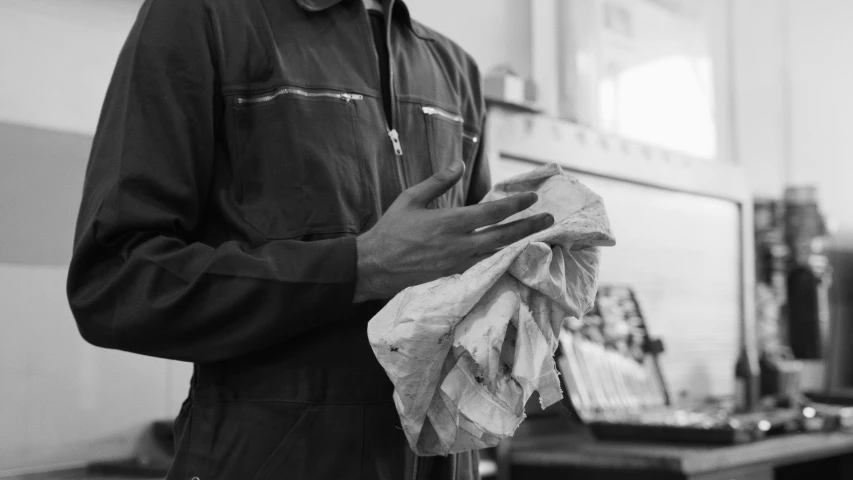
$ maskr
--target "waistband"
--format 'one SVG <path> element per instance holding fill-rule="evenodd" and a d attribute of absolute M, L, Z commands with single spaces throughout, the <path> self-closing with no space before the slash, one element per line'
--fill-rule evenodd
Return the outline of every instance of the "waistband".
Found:
<path fill-rule="evenodd" d="M 356 404 L 392 402 L 393 386 L 384 371 L 366 368 L 341 368 L 335 369 L 305 366 L 292 369 L 248 369 L 237 371 L 224 371 L 196 366 L 193 394 L 193 401 L 210 401 L 214 402 L 245 401 L 291 402 L 319 404 Z"/>
<path fill-rule="evenodd" d="M 393 385 L 376 359 L 367 340 L 365 319 L 355 317 L 334 323 L 304 334 L 271 349 L 228 361 L 195 365 L 193 384 L 193 399 L 203 401 L 268 401 L 342 404 L 392 402 Z"/>

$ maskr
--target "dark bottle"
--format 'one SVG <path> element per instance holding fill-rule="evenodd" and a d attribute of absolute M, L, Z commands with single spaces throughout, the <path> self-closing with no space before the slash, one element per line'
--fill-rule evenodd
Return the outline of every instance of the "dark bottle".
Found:
<path fill-rule="evenodd" d="M 780 372 L 776 362 L 776 357 L 772 356 L 765 350 L 760 356 L 759 361 L 760 371 L 759 394 L 762 400 L 768 397 L 778 397 L 780 393 Z"/>
<path fill-rule="evenodd" d="M 734 407 L 736 412 L 748 412 L 753 410 L 757 403 L 759 387 L 758 382 L 758 375 L 753 363 L 750 358 L 749 351 L 743 344 L 735 365 L 735 402 Z"/>

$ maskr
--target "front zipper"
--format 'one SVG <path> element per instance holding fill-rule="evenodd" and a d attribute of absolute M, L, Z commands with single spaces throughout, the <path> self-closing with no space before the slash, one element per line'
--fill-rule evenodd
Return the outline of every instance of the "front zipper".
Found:
<path fill-rule="evenodd" d="M 382 115 L 387 134 L 391 142 L 395 157 L 395 164 L 398 181 L 401 189 L 401 192 L 406 189 L 406 183 L 403 171 L 403 154 L 402 143 L 399 137 L 399 134 L 394 126 L 394 119 L 396 108 L 396 91 L 394 83 L 394 69 L 393 52 L 390 46 L 391 30 L 391 21 L 394 4 L 394 0 L 389 3 L 388 11 L 385 13 L 386 39 L 386 50 L 388 51 L 389 69 L 390 114 L 391 116 L 390 121 Z M 375 59 L 376 71 L 381 73 L 380 61 L 373 38 L 371 33 L 370 38 L 372 47 L 371 50 Z M 369 16 L 366 8 L 365 10 L 365 17 L 368 27 L 372 29 Z"/>
<path fill-rule="evenodd" d="M 397 161 L 397 171 L 402 190 L 406 189 L 405 177 L 403 173 L 403 155 L 402 144 L 399 138 L 399 134 L 396 130 L 395 118 L 397 102 L 397 94 L 395 86 L 395 65 L 393 51 L 391 47 L 391 30 L 395 0 L 390 0 L 387 13 L 385 20 L 386 32 L 386 50 L 388 54 L 389 84 L 389 89 L 391 106 L 390 111 L 390 127 L 388 133 L 394 148 L 396 163 Z M 377 67 L 378 65 L 378 54 L 377 56 Z"/>
<path fill-rule="evenodd" d="M 406 190 L 406 184 L 403 169 L 402 157 L 403 155 L 402 144 L 397 131 L 394 127 L 394 120 L 396 96 L 396 91 L 394 85 L 394 65 L 392 52 L 390 48 L 390 43 L 391 13 L 395 2 L 391 0 L 385 20 L 386 30 L 386 48 L 388 52 L 389 68 L 389 86 L 391 107 L 390 110 L 391 116 L 390 123 L 383 113 L 382 116 L 387 135 L 391 142 L 395 157 L 395 164 L 397 177 L 401 191 Z M 372 26 L 367 9 L 364 8 L 366 24 L 371 30 L 370 43 L 373 48 L 370 49 L 374 57 L 376 70 L 381 75 L 380 61 L 372 32 Z"/>
<path fill-rule="evenodd" d="M 266 103 L 271 101 L 282 95 L 296 95 L 311 98 L 334 98 L 347 102 L 363 99 L 363 95 L 359 94 L 328 91 L 310 91 L 292 87 L 283 87 L 276 91 L 267 95 L 246 97 L 237 97 L 236 102 L 241 105 L 250 104 Z"/>
<path fill-rule="evenodd" d="M 418 472 L 418 462 L 419 458 L 416 453 L 414 456 L 413 463 L 413 467 L 412 480 L 417 480 Z"/>
<path fill-rule="evenodd" d="M 425 115 L 431 116 L 435 116 L 457 123 L 464 125 L 464 119 L 462 116 L 454 114 L 440 108 L 429 106 L 423 106 L 422 110 Z M 463 130 L 462 136 L 475 144 L 479 142 L 479 136 L 467 132 Z"/>

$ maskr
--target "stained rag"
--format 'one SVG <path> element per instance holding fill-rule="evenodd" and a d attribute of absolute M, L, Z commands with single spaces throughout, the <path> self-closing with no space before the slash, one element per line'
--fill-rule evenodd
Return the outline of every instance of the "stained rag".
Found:
<path fill-rule="evenodd" d="M 405 289 L 397 295 L 368 323 L 368 338 L 378 360 L 395 386 L 393 397 L 405 435 L 417 455 L 443 455 L 494 446 L 502 439 L 512 435 L 525 417 L 524 405 L 535 390 L 539 393 L 542 409 L 562 399 L 562 393 L 553 357 L 563 323 L 570 317 L 580 317 L 590 310 L 594 301 L 601 247 L 615 244 L 602 199 L 554 163 L 499 183 L 482 200 L 486 202 L 529 191 L 537 192 L 539 199 L 532 207 L 503 221 L 508 222 L 545 212 L 551 213 L 556 221 L 551 227 L 507 246 L 463 273 Z"/>

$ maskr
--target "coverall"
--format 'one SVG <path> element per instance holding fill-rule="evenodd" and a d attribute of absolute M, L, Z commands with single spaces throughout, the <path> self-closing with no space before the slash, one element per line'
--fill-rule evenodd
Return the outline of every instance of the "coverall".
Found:
<path fill-rule="evenodd" d="M 467 164 L 464 178 L 430 207 L 446 208 L 479 202 L 490 187 L 488 164 L 481 149 L 485 114 L 479 71 L 473 59 L 450 40 L 411 19 L 403 1 L 391 2 L 383 45 L 377 45 L 362 0 L 146 0 L 120 54 L 106 98 L 87 169 L 66 291 L 82 337 L 95 345 L 195 364 L 189 394 L 175 423 L 177 453 L 168 480 L 320 479 L 477 479 L 476 453 L 415 459 L 407 446 L 392 399 L 392 385 L 368 346 L 365 323 L 384 305 L 380 300 L 353 304 L 357 259 L 356 236 L 369 229 L 402 191 L 461 159 Z"/>

